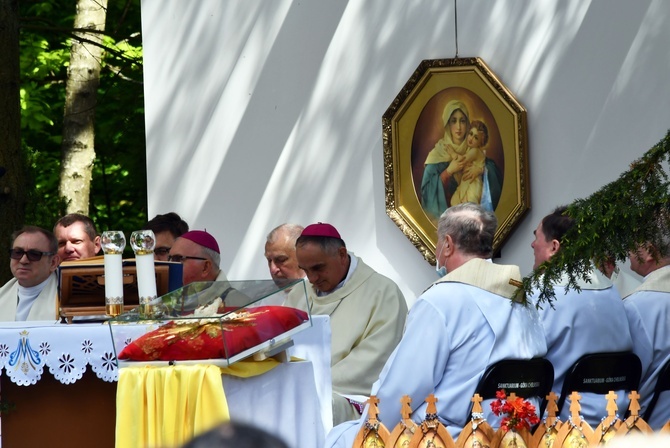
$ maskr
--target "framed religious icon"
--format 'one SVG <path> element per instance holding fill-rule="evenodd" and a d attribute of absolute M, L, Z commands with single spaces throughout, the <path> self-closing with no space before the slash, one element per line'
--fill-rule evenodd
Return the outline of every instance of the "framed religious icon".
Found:
<path fill-rule="evenodd" d="M 530 198 L 527 153 L 527 126 L 525 109 L 480 58 L 423 60 L 385 113 L 382 120 L 384 152 L 386 212 L 430 263 L 434 265 L 438 218 L 447 208 L 465 202 L 474 202 L 495 213 L 499 221 L 494 240 L 494 254 L 499 252 L 503 243 L 529 208 Z"/>

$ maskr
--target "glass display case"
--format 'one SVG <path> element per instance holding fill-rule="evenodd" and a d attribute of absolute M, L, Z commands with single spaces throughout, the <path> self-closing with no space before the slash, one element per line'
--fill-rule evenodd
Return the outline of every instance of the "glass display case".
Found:
<path fill-rule="evenodd" d="M 158 297 L 153 303 L 135 308 L 107 321 L 110 330 L 118 366 L 159 365 L 182 363 L 209 363 L 226 366 L 251 356 L 258 360 L 277 355 L 292 345 L 292 336 L 312 325 L 308 310 L 305 280 L 288 280 L 283 283 L 266 280 L 208 282 L 195 282 Z M 290 303 L 304 304 L 301 310 L 283 305 L 290 297 Z"/>

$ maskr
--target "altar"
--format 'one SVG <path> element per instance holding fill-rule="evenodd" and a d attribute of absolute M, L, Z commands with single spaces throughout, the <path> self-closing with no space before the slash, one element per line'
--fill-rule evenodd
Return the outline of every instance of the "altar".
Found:
<path fill-rule="evenodd" d="M 3 405 L 13 405 L 14 409 L 1 416 L 1 443 L 6 447 L 24 446 L 115 447 L 117 366 L 108 326 L 104 324 L 82 324 L 64 325 L 47 322 L 4 322 L 0 328 L 0 367 L 2 371 L 0 395 Z M 231 420 L 251 422 L 281 437 L 292 447 L 321 447 L 331 422 L 329 389 L 324 387 L 324 382 L 330 383 L 329 365 L 323 365 L 323 356 L 316 356 L 317 367 L 309 361 L 285 363 L 262 375 L 251 378 L 237 378 L 225 375 L 222 380 L 230 411 Z M 301 334 L 295 350 L 305 353 L 325 351 L 329 362 L 329 322 L 325 319 L 315 319 L 314 326 Z M 315 377 L 315 371 L 328 377 Z"/>

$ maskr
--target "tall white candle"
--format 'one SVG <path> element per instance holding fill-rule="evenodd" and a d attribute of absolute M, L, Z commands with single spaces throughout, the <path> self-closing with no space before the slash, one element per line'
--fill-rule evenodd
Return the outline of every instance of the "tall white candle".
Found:
<path fill-rule="evenodd" d="M 101 237 L 101 244 L 104 254 L 105 297 L 106 313 L 111 316 L 116 316 L 122 313 L 124 301 L 123 279 L 122 255 L 126 242 L 123 232 L 119 231 L 104 231 Z"/>
<path fill-rule="evenodd" d="M 159 303 L 157 295 L 154 260 L 155 236 L 152 230 L 140 230 L 132 233 L 130 240 L 131 245 L 135 254 L 137 278 L 139 298 L 139 308 L 140 314 L 144 317 L 157 317 L 160 307 L 156 306 Z"/>
<path fill-rule="evenodd" d="M 136 254 L 136 264 L 138 288 L 140 300 L 140 304 L 152 304 L 157 297 L 157 294 L 154 259 L 153 253 L 148 254 Z"/>
<path fill-rule="evenodd" d="M 123 279 L 122 258 L 122 254 L 104 254 L 105 295 L 107 303 L 114 304 L 123 304 Z"/>

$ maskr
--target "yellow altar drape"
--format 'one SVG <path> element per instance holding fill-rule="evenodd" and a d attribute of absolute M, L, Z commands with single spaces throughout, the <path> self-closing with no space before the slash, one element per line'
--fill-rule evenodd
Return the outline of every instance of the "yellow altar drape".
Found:
<path fill-rule="evenodd" d="M 269 358 L 262 361 L 241 361 L 233 364 L 227 367 L 221 367 L 220 370 L 221 374 L 224 374 L 242 378 L 247 378 L 257 376 L 265 373 L 271 370 L 279 364 L 279 362 L 273 358 Z"/>
<path fill-rule="evenodd" d="M 224 368 L 211 365 L 180 365 L 161 367 L 129 367 L 120 369 L 117 390 L 116 447 L 121 448 L 159 447 L 163 448 L 178 447 L 196 435 L 230 419 L 229 412 L 221 377 L 221 373 L 241 377 L 249 377 L 262 374 L 274 368 L 279 363 L 272 358 L 261 362 L 243 361 Z"/>

